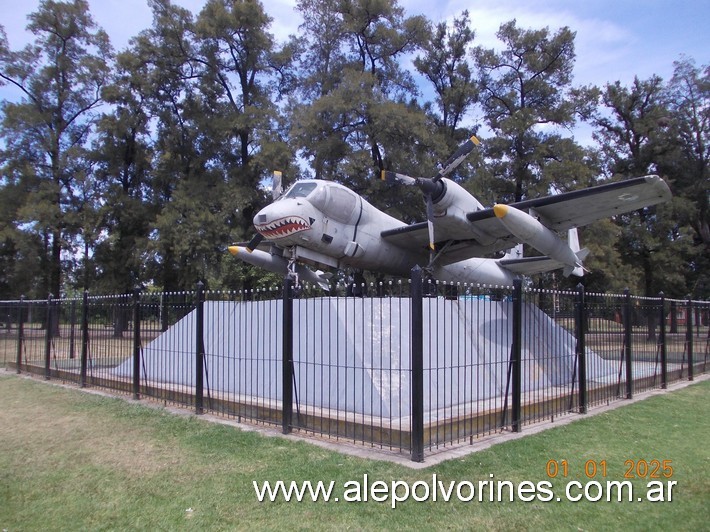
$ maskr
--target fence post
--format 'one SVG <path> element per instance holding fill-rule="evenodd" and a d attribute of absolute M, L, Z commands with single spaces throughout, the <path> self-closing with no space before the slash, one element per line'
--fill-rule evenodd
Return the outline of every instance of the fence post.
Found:
<path fill-rule="evenodd" d="M 512 341 L 511 348 L 512 376 L 512 432 L 521 432 L 521 401 L 522 389 L 521 385 L 522 379 L 522 283 L 520 279 L 514 279 L 513 306 Z"/>
<path fill-rule="evenodd" d="M 133 295 L 133 321 L 134 325 L 133 344 L 133 399 L 137 400 L 140 399 L 140 369 L 141 347 L 141 317 L 140 300 L 141 292 L 139 288 L 135 288 Z"/>
<path fill-rule="evenodd" d="M 45 380 L 50 380 L 50 369 L 51 347 L 52 325 L 52 314 L 53 297 L 50 292 L 47 302 L 45 345 L 44 376 Z"/>
<path fill-rule="evenodd" d="M 627 287 L 624 291 L 624 354 L 626 370 L 626 398 L 630 400 L 633 396 L 632 345 L 631 347 L 632 337 L 631 302 L 630 292 Z"/>
<path fill-rule="evenodd" d="M 89 337 L 88 314 L 88 292 L 86 289 L 83 294 L 82 309 L 82 335 L 80 377 L 80 386 L 85 388 L 87 377 L 87 367 L 88 353 Z"/>
<path fill-rule="evenodd" d="M 204 413 L 203 405 L 204 395 L 203 385 L 204 369 L 204 341 L 203 337 L 204 331 L 204 284 L 199 280 L 196 289 L 196 340 L 195 351 L 196 355 L 195 362 L 195 409 L 197 416 Z"/>
<path fill-rule="evenodd" d="M 16 365 L 16 371 L 18 374 L 21 372 L 22 352 L 24 337 L 24 324 L 23 326 L 24 318 L 23 314 L 24 306 L 24 294 L 20 298 L 18 314 L 18 325 L 17 342 Z"/>
<path fill-rule="evenodd" d="M 410 291 L 411 295 L 411 318 L 412 322 L 411 339 L 411 369 L 412 373 L 411 384 L 411 460 L 417 462 L 424 462 L 424 454 L 423 404 L 424 400 L 423 383 L 423 275 L 420 266 L 415 266 L 411 271 L 410 277 L 411 281 Z"/>
<path fill-rule="evenodd" d="M 71 302 L 70 311 L 70 335 L 69 356 L 70 360 L 75 358 L 75 330 L 76 308 L 76 301 L 74 298 Z"/>
<path fill-rule="evenodd" d="M 662 291 L 658 294 L 660 298 L 659 325 L 660 359 L 661 359 L 661 388 L 666 390 L 667 386 L 667 340 L 666 335 L 665 312 L 665 295 Z"/>
<path fill-rule="evenodd" d="M 688 381 L 694 381 L 694 371 L 693 348 L 693 303 L 690 295 L 688 296 L 687 307 L 687 316 L 686 323 L 687 327 L 686 332 L 686 338 L 688 354 Z"/>
<path fill-rule="evenodd" d="M 578 364 L 579 400 L 579 413 L 583 414 L 587 412 L 587 392 L 586 369 L 586 328 L 585 287 L 580 282 L 577 286 L 577 291 L 575 303 L 576 309 L 575 315 L 577 344 L 576 342 L 576 353 Z"/>
<path fill-rule="evenodd" d="M 283 317 L 282 348 L 282 430 L 283 434 L 288 434 L 291 432 L 293 403 L 293 296 L 293 279 L 288 275 L 284 278 L 283 291 Z"/>

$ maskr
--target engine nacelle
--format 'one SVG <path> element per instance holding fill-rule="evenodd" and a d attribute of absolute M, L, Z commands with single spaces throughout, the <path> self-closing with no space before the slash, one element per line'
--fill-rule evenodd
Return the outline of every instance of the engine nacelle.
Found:
<path fill-rule="evenodd" d="M 490 238 L 476 231 L 468 219 L 467 214 L 484 208 L 482 204 L 468 192 L 455 182 L 446 178 L 442 178 L 435 183 L 439 190 L 432 193 L 433 211 L 435 222 L 435 233 L 446 234 L 451 237 L 470 238 L 474 236 L 483 244 L 488 243 Z"/>

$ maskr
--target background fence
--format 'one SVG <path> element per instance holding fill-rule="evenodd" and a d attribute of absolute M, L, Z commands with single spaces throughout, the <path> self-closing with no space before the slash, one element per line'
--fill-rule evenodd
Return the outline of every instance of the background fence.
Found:
<path fill-rule="evenodd" d="M 346 296 L 346 287 L 337 287 L 331 295 L 286 280 L 281 288 L 246 292 L 209 292 L 198 284 L 195 291 L 178 293 L 137 293 L 114 296 L 0 302 L 2 363 L 9 369 L 132 395 L 136 399 L 146 397 L 250 422 L 272 425 L 286 433 L 297 431 L 409 453 L 416 462 L 438 449 L 467 442 L 504 429 L 519 431 L 526 425 L 578 413 L 684 379 L 708 370 L 710 302 L 593 293 L 556 291 L 521 288 L 431 284 L 415 268 L 410 281 L 357 287 L 357 297 Z"/>

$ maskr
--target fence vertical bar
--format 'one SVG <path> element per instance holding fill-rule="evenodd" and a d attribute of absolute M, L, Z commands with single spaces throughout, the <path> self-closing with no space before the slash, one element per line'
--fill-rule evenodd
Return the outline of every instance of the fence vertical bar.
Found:
<path fill-rule="evenodd" d="M 140 301 L 141 293 L 140 289 L 136 288 L 133 294 L 133 321 L 134 325 L 133 338 L 133 369 L 132 373 L 133 381 L 133 399 L 136 400 L 140 399 L 140 368 L 141 346 L 141 327 L 140 323 L 141 317 Z"/>
<path fill-rule="evenodd" d="M 197 283 L 196 300 L 196 325 L 195 366 L 195 411 L 198 416 L 204 413 L 203 405 L 204 397 L 203 382 L 204 372 L 204 285 L 201 281 Z"/>
<path fill-rule="evenodd" d="M 512 376 L 512 431 L 517 432 L 521 431 L 522 365 L 522 282 L 520 279 L 515 279 L 512 299 L 513 307 L 512 342 L 511 348 Z"/>
<path fill-rule="evenodd" d="M 630 400 L 633 396 L 632 346 L 632 332 L 631 303 L 630 292 L 627 287 L 624 291 L 624 353 L 626 372 L 626 398 Z"/>
<path fill-rule="evenodd" d="M 50 369 L 51 347 L 52 325 L 52 311 L 53 297 L 51 293 L 50 293 L 47 300 L 46 324 L 45 339 L 44 376 L 45 380 L 50 380 Z"/>
<path fill-rule="evenodd" d="M 585 297 L 585 287 L 580 282 L 577 286 L 577 291 L 575 303 L 576 308 L 575 315 L 575 325 L 577 341 L 576 346 L 576 354 L 578 362 L 579 402 L 578 408 L 579 413 L 583 414 L 587 412 L 587 388 L 586 365 L 586 320 Z"/>
<path fill-rule="evenodd" d="M 17 347 L 16 358 L 16 372 L 19 374 L 21 371 L 22 353 L 24 338 L 24 318 L 23 314 L 24 308 L 24 295 L 22 295 L 19 302 L 18 317 Z"/>
<path fill-rule="evenodd" d="M 694 378 L 693 341 L 693 301 L 689 295 L 687 303 L 686 336 L 688 356 L 688 380 L 693 382 Z"/>
<path fill-rule="evenodd" d="M 85 290 L 83 294 L 82 309 L 82 337 L 80 369 L 80 387 L 86 387 L 87 375 L 87 367 L 88 353 L 89 337 L 88 314 L 88 291 Z"/>
<path fill-rule="evenodd" d="M 660 299 L 659 320 L 659 338 L 660 348 L 661 370 L 661 388 L 666 390 L 668 381 L 667 376 L 667 341 L 666 334 L 665 311 L 665 294 L 661 291 L 659 294 Z"/>
<path fill-rule="evenodd" d="M 292 430 L 293 398 L 293 284 L 293 280 L 290 276 L 286 276 L 284 280 L 283 289 L 283 317 L 282 348 L 282 430 L 283 434 L 289 434 Z"/>
<path fill-rule="evenodd" d="M 424 462 L 424 454 L 423 404 L 424 400 L 423 339 L 423 280 L 422 269 L 416 265 L 411 271 L 410 277 L 411 281 L 411 318 L 412 322 L 411 329 L 411 369 L 412 373 L 411 390 L 411 460 L 415 462 Z"/>

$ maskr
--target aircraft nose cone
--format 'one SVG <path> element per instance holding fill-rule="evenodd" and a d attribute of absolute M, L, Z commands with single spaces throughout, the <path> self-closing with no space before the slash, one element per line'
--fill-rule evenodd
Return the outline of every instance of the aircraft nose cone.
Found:
<path fill-rule="evenodd" d="M 292 213 L 297 210 L 286 201 L 281 201 L 276 205 L 271 205 L 266 207 L 257 213 L 253 220 L 255 229 L 267 239 L 274 240 L 282 239 L 301 232 L 311 230 L 312 218 L 307 219 L 297 214 Z"/>

